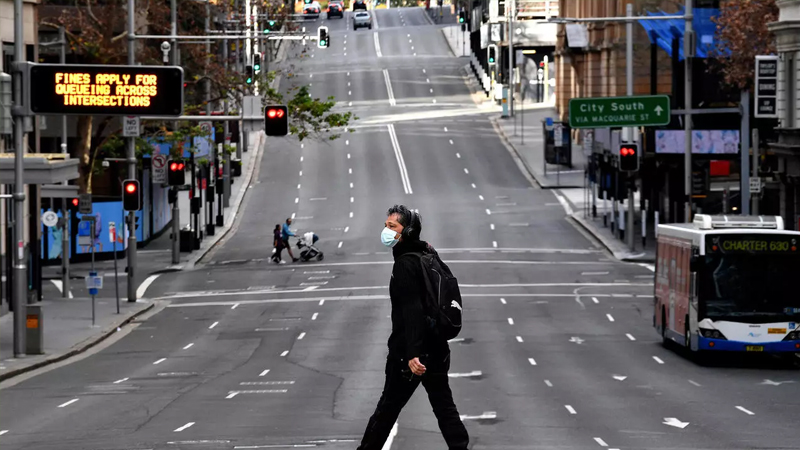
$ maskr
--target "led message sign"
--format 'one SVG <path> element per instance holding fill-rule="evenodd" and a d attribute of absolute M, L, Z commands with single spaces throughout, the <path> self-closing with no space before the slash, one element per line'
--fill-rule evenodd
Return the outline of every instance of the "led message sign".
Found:
<path fill-rule="evenodd" d="M 728 235 L 709 236 L 707 239 L 707 248 L 710 254 L 720 253 L 725 254 L 794 254 L 799 255 L 800 240 L 797 236 L 791 235 L 769 235 L 765 234 L 759 235 L 755 234 L 745 235 L 732 234 Z"/>
<path fill-rule="evenodd" d="M 145 116 L 180 116 L 183 110 L 183 71 L 181 67 L 159 66 L 123 66 L 34 64 L 30 68 L 30 99 L 31 111 L 36 114 L 116 115 Z"/>

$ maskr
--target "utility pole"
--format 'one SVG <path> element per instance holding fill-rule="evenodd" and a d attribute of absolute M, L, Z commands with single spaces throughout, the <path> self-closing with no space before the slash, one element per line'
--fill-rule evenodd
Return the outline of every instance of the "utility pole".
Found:
<path fill-rule="evenodd" d="M 513 41 L 514 33 L 513 29 L 515 12 L 516 8 L 515 0 L 507 0 L 507 4 L 509 5 L 508 16 L 508 75 L 507 79 L 508 83 L 508 92 L 509 114 L 514 117 L 514 112 L 513 108 L 514 102 L 514 77 L 513 64 L 514 54 Z"/>
<path fill-rule="evenodd" d="M 137 243 L 135 226 L 136 223 L 134 210 L 128 213 L 128 247 L 127 251 L 128 261 L 127 286 L 127 294 L 128 302 L 136 302 L 137 298 L 135 278 L 136 270 Z M 128 0 L 128 50 L 127 61 L 128 65 L 135 65 L 135 42 L 134 38 L 135 22 L 135 0 Z M 126 137 L 128 170 L 128 179 L 136 179 L 137 172 L 135 152 L 135 142 L 133 137 Z M 123 237 L 124 235 L 124 226 L 123 228 Z"/>
<path fill-rule="evenodd" d="M 62 297 L 66 299 L 69 295 L 70 289 L 69 266 L 69 223 L 67 203 L 67 198 L 62 198 L 62 220 L 64 225 L 62 228 Z M 61 145 L 61 150 L 63 154 L 67 154 L 68 150 L 67 141 L 68 141 L 67 122 L 67 116 L 62 114 L 61 125 L 62 130 Z M 59 40 L 61 44 L 60 51 L 60 64 L 66 64 L 66 39 L 64 26 L 59 26 Z M 68 185 L 68 181 L 64 181 L 62 185 Z"/>
<path fill-rule="evenodd" d="M 752 165 L 753 167 L 753 176 L 760 179 L 759 172 L 760 161 L 759 136 L 759 132 L 758 128 L 753 128 L 752 133 L 753 161 Z M 760 193 L 757 193 L 752 196 L 752 214 L 757 216 L 759 213 Z"/>
<path fill-rule="evenodd" d="M 691 222 L 692 216 L 692 116 L 691 112 L 692 106 L 692 65 L 691 61 L 695 54 L 695 43 L 693 25 L 693 0 L 685 0 L 685 10 L 684 15 L 685 25 L 684 44 L 685 80 L 684 87 L 685 91 L 684 100 L 684 106 L 685 152 L 684 163 L 685 179 L 684 188 L 686 197 L 685 202 L 685 223 Z"/>
<path fill-rule="evenodd" d="M 740 214 L 745 215 L 750 215 L 750 201 L 751 197 L 750 186 L 750 144 L 749 140 L 750 136 L 749 111 L 749 91 L 744 89 L 741 93 L 740 107 L 741 111 L 740 150 L 740 195 L 741 203 Z"/>
<path fill-rule="evenodd" d="M 22 108 L 23 104 L 23 79 L 22 66 L 25 62 L 25 52 L 23 28 L 23 0 L 14 0 L 14 47 L 15 65 L 13 69 L 13 85 L 14 109 L 17 109 L 14 122 L 15 170 L 14 215 L 14 242 L 17 248 L 8 249 L 13 255 L 13 267 L 12 301 L 14 312 L 14 357 L 25 356 L 26 348 L 27 284 L 27 268 L 24 256 L 24 209 L 25 195 L 23 175 L 24 147 L 24 120 Z"/>
<path fill-rule="evenodd" d="M 626 24 L 626 92 L 627 96 L 633 96 L 633 4 L 629 2 L 626 6 L 626 16 L 628 20 Z M 626 238 L 628 246 L 632 251 L 635 249 L 634 226 L 635 213 L 633 183 L 635 182 L 633 178 L 634 172 L 629 172 L 627 195 L 628 209 L 626 231 Z M 629 143 L 639 141 L 635 135 L 638 130 L 629 126 L 627 135 Z M 640 151 L 639 157 L 642 155 Z"/>

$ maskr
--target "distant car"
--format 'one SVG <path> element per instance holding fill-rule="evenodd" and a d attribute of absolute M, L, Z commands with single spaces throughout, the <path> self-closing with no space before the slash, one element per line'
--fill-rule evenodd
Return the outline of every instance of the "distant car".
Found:
<path fill-rule="evenodd" d="M 303 7 L 303 14 L 305 19 L 318 19 L 320 14 L 320 8 L 319 4 L 308 4 Z"/>
<path fill-rule="evenodd" d="M 353 19 L 353 29 L 356 30 L 361 27 L 365 27 L 372 30 L 372 17 L 368 12 L 364 11 L 362 12 L 358 12 L 354 14 Z"/>
<path fill-rule="evenodd" d="M 353 11 L 360 10 L 364 10 L 365 12 L 368 8 L 366 2 L 363 0 L 355 0 L 353 4 Z"/>
<path fill-rule="evenodd" d="M 343 19 L 344 15 L 344 10 L 343 5 L 339 3 L 332 2 L 328 4 L 327 14 L 327 18 L 330 19 L 333 17 L 338 17 Z"/>

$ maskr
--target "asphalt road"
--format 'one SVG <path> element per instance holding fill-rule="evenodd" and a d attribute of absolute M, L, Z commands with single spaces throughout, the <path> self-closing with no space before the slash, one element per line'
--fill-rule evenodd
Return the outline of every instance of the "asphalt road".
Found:
<path fill-rule="evenodd" d="M 555 195 L 531 185 L 494 130 L 489 115 L 475 109 L 463 78 L 463 62 L 452 57 L 441 33 L 429 23 L 421 9 L 379 10 L 374 30 L 352 31 L 349 20 L 321 21 L 331 29 L 332 47 L 294 54 L 294 76 L 283 80 L 284 91 L 296 83 L 310 84 L 313 96 L 334 96 L 339 108 L 354 111 L 361 120 L 337 141 L 269 138 L 235 230 L 193 271 L 161 275 L 147 292 L 168 307 L 134 325 L 128 335 L 86 358 L 0 390 L 0 446 L 4 449 L 114 449 L 355 448 L 380 394 L 390 323 L 387 287 L 392 255 L 378 241 L 387 207 L 402 202 L 422 213 L 424 237 L 439 249 L 460 280 L 465 300 L 465 330 L 452 347 L 451 387 L 476 449 L 800 449 L 800 377 L 792 362 L 724 358 L 702 365 L 662 345 L 652 326 L 652 273 L 646 266 L 618 263 L 568 221 Z M 271 228 L 293 214 L 299 231 L 316 231 L 326 258 L 319 263 L 270 265 Z M 446 448 L 422 389 L 400 414 L 392 450 Z M 474 115 L 453 115 L 471 107 Z"/>

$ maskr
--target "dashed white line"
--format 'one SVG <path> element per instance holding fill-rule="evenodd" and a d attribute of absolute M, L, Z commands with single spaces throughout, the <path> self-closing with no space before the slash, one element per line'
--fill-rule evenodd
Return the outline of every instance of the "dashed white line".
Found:
<path fill-rule="evenodd" d="M 237 304 L 232 305 L 231 309 L 233 310 L 237 308 L 239 305 L 239 303 L 235 303 Z"/>
<path fill-rule="evenodd" d="M 9 432 L 9 430 L 0 430 L 0 435 L 3 435 Z"/>
<path fill-rule="evenodd" d="M 301 184 L 298 184 L 297 187 L 298 190 L 301 189 Z"/>
<path fill-rule="evenodd" d="M 124 382 L 128 380 L 129 378 L 127 377 L 125 378 L 124 378 L 114 381 L 113 384 L 119 384 Z"/>
<path fill-rule="evenodd" d="M 436 99 L 435 98 L 431 100 L 433 101 L 431 102 L 436 103 Z"/>
<path fill-rule="evenodd" d="M 352 168 L 349 168 L 348 171 L 349 174 L 352 174 Z"/>
<path fill-rule="evenodd" d="M 461 157 L 460 153 L 456 153 L 457 158 L 460 159 Z"/>
<path fill-rule="evenodd" d="M 190 348 L 194 345 L 194 343 L 190 343 L 182 348 L 185 350 L 186 350 Z"/>
<path fill-rule="evenodd" d="M 298 204 L 299 202 L 299 197 L 295 199 L 295 203 Z"/>
<path fill-rule="evenodd" d="M 209 326 L 209 329 L 211 329 L 215 328 L 218 324 L 219 323 L 218 321 L 213 323 Z"/>
<path fill-rule="evenodd" d="M 577 414 L 576 410 L 570 405 L 565 405 L 565 407 L 568 411 L 569 413 L 573 415 Z"/>
<path fill-rule="evenodd" d="M 512 317 L 511 319 L 510 317 L 506 320 L 508 320 L 509 325 L 514 325 L 514 321 Z"/>
<path fill-rule="evenodd" d="M 349 152 L 347 155 L 347 159 L 351 159 L 351 155 Z M 346 141 L 347 145 L 349 145 L 349 141 L 350 140 Z"/>
<path fill-rule="evenodd" d="M 301 169 L 299 172 L 299 176 L 302 176 L 303 175 L 303 171 Z"/>
<path fill-rule="evenodd" d="M 354 187 L 354 183 L 351 182 L 349 185 L 352 190 Z"/>
<path fill-rule="evenodd" d="M 344 231 L 346 234 L 349 230 L 349 226 L 348 226 L 346 227 L 345 227 Z"/>
<path fill-rule="evenodd" d="M 304 158 L 302 155 L 300 158 L 300 159 L 301 164 L 304 160 Z"/>
<path fill-rule="evenodd" d="M 592 297 L 592 301 L 596 304 L 599 304 L 599 299 L 598 301 L 597 297 Z"/>
<path fill-rule="evenodd" d="M 306 333 L 307 332 L 301 332 L 297 339 L 300 340 L 301 340 L 305 337 Z"/>
<path fill-rule="evenodd" d="M 58 406 L 58 408 L 63 408 L 68 406 L 78 401 L 79 400 L 78 398 L 74 398 L 74 399 L 68 401 Z"/>
<path fill-rule="evenodd" d="M 487 208 L 485 211 L 486 211 L 487 215 L 491 215 L 491 210 Z"/>
<path fill-rule="evenodd" d="M 471 185 L 474 190 L 476 187 L 476 186 L 473 182 Z"/>
<path fill-rule="evenodd" d="M 344 241 L 340 241 L 338 245 L 338 248 L 342 248 L 343 242 Z"/>
<path fill-rule="evenodd" d="M 312 321 L 317 319 L 318 315 L 318 313 L 316 312 L 314 313 L 313 314 L 311 319 Z"/>
<path fill-rule="evenodd" d="M 350 200 L 351 203 L 354 203 L 354 197 L 351 197 Z"/>
<path fill-rule="evenodd" d="M 423 69 L 423 74 L 426 74 L 426 69 Z"/>
<path fill-rule="evenodd" d="M 516 339 L 519 343 L 523 343 L 524 342 L 522 337 L 520 336 L 516 336 Z"/>
<path fill-rule="evenodd" d="M 608 446 L 606 442 L 602 439 L 599 437 L 594 437 L 594 440 L 601 446 L 606 447 Z"/>
<path fill-rule="evenodd" d="M 535 360 L 533 359 L 535 358 L 528 358 L 529 363 L 534 366 L 538 365 L 537 364 Z"/>
<path fill-rule="evenodd" d="M 153 361 L 153 365 L 157 365 L 165 361 L 168 358 L 162 358 L 158 360 L 154 362 Z"/>
<path fill-rule="evenodd" d="M 505 305 L 506 303 L 507 305 L 507 302 L 505 298 L 500 298 L 501 303 Z"/>
<path fill-rule="evenodd" d="M 262 377 L 267 375 L 270 371 L 270 369 L 267 369 L 263 371 L 259 374 L 259 377 Z"/>
<path fill-rule="evenodd" d="M 552 381 L 551 383 L 550 380 L 544 380 L 544 383 L 549 387 L 553 387 Z"/>
<path fill-rule="evenodd" d="M 484 199 L 483 195 L 479 195 L 478 198 L 479 196 L 479 200 L 483 201 Z"/>
<path fill-rule="evenodd" d="M 288 355 L 289 351 L 288 350 L 284 350 L 281 354 L 280 356 L 282 357 L 286 357 L 284 356 Z"/>
<path fill-rule="evenodd" d="M 632 335 L 630 333 L 626 333 L 626 337 L 630 340 L 632 341 L 636 341 L 636 338 Z"/>
<path fill-rule="evenodd" d="M 346 145 L 349 145 L 349 140 L 344 141 L 346 142 Z M 350 159 L 350 155 L 348 152 L 347 157 L 347 159 Z"/>
<path fill-rule="evenodd" d="M 660 364 L 664 364 L 664 361 L 660 359 L 660 358 L 656 356 L 652 356 L 652 357 L 656 362 Z"/>
<path fill-rule="evenodd" d="M 430 93 L 433 93 L 433 89 L 431 87 L 430 89 Z"/>
<path fill-rule="evenodd" d="M 174 430 L 174 432 L 180 432 L 186 429 L 187 429 L 195 424 L 195 422 L 190 422 Z"/>
<path fill-rule="evenodd" d="M 495 226 L 492 222 L 492 224 L 490 224 L 490 228 L 491 230 L 495 230 Z"/>
<path fill-rule="evenodd" d="M 692 380 L 688 380 L 689 383 L 697 387 L 701 387 L 702 386 L 698 383 Z"/>
<path fill-rule="evenodd" d="M 610 322 L 614 322 L 615 320 L 611 314 L 606 314 L 607 317 Z"/>
<path fill-rule="evenodd" d="M 741 406 L 736 406 L 736 410 L 737 409 L 749 415 L 755 415 L 755 413 Z"/>
<path fill-rule="evenodd" d="M 451 139 L 450 138 L 449 143 L 452 145 L 454 145 L 454 141 Z"/>
<path fill-rule="evenodd" d="M 350 218 L 353 218 L 353 212 L 350 212 L 349 215 Z"/>
<path fill-rule="evenodd" d="M 231 399 L 235 397 L 235 396 L 239 394 L 239 392 L 235 391 L 231 392 L 224 398 L 229 399 Z"/>
<path fill-rule="evenodd" d="M 498 247 L 497 241 L 493 241 L 493 247 L 496 248 Z"/>

